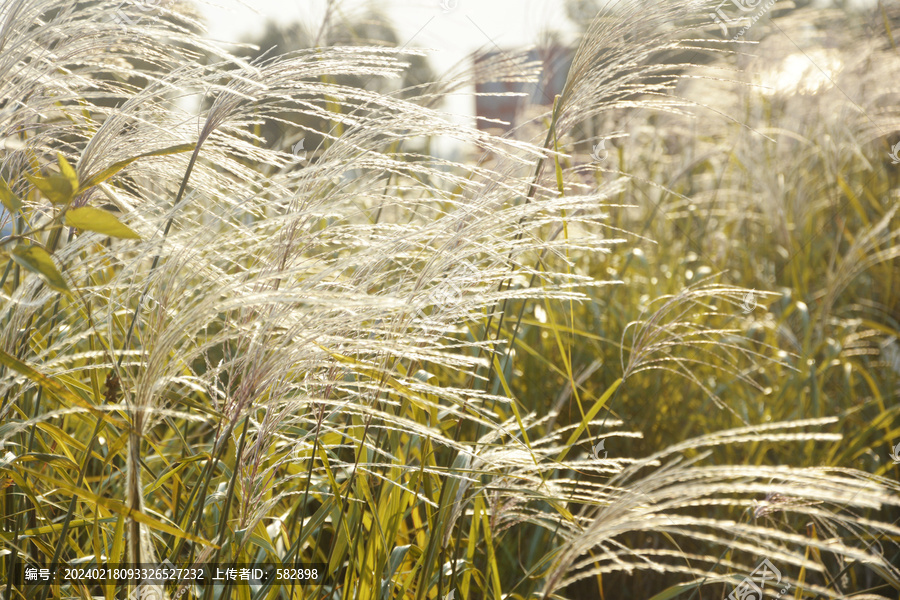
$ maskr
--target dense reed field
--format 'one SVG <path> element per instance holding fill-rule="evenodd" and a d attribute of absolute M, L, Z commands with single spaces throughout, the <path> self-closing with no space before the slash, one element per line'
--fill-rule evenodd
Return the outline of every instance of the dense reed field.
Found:
<path fill-rule="evenodd" d="M 586 24 L 562 91 L 550 107 L 524 106 L 520 125 L 503 135 L 457 124 L 440 110 L 443 99 L 478 81 L 535 82 L 540 70 L 521 53 L 492 54 L 473 71 L 420 84 L 408 71 L 427 72 L 422 51 L 309 34 L 310 49 L 255 53 L 208 42 L 195 7 L 179 1 L 0 0 L 0 477 L 0 595 L 5 598 L 407 600 L 897 598 L 900 588 L 900 216 L 900 47 L 900 7 L 886 3 L 870 11 L 776 6 L 742 32 L 716 22 L 723 3 L 696 0 L 575 6 Z M 189 579 L 63 577 L 66 570 L 162 564 L 182 569 L 235 563 L 247 568 L 297 568 L 294 585 L 268 580 L 224 586 Z M 428 151 L 441 137 L 462 141 L 471 152 L 455 161 Z"/>

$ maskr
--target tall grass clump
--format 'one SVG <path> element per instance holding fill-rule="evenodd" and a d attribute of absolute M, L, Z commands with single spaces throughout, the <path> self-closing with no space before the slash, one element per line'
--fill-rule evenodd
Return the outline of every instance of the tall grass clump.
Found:
<path fill-rule="evenodd" d="M 133 582 L 24 581 L 24 566 L 143 563 L 275 565 L 316 564 L 322 576 L 308 585 L 156 585 L 155 598 L 438 598 L 703 597 L 728 593 L 767 558 L 796 596 L 887 598 L 900 584 L 896 558 L 898 484 L 878 474 L 834 461 L 794 465 L 794 453 L 838 441 L 836 410 L 760 418 L 732 390 L 765 390 L 765 373 L 795 373 L 805 353 L 742 323 L 739 311 L 751 282 L 696 280 L 647 298 L 637 298 L 629 267 L 652 233 L 625 218 L 641 207 L 634 189 L 669 190 L 650 173 L 624 167 L 590 174 L 573 162 L 585 128 L 613 116 L 675 118 L 702 110 L 679 82 L 701 68 L 684 53 L 717 57 L 723 46 L 705 40 L 712 3 L 678 0 L 601 12 L 584 35 L 563 90 L 548 112 L 503 138 L 453 123 L 435 107 L 462 79 L 381 93 L 348 82 L 400 79 L 417 50 L 341 44 L 244 59 L 205 40 L 191 7 L 171 1 L 138 6 L 103 1 L 9 0 L 0 7 L 0 193 L 12 232 L 1 239 L 0 377 L 3 492 L 1 580 L 6 598 L 120 598 L 135 592 Z M 654 427 L 635 428 L 612 411 L 632 411 L 649 372 L 683 381 L 659 423 L 691 423 L 692 402 L 711 402 L 716 427 L 671 437 L 630 456 L 599 454 L 599 440 L 639 440 Z M 829 311 L 841 310 L 841 291 L 862 272 L 894 258 L 890 211 L 846 249 L 868 259 L 835 271 Z M 480 65 L 477 78 L 534 81 L 537 70 L 521 56 L 501 54 Z M 453 136 L 483 154 L 472 164 L 421 154 L 418 140 Z M 273 144 L 262 132 L 275 123 L 319 141 L 296 154 L 288 138 Z M 550 400 L 521 389 L 525 368 L 556 386 Z"/>

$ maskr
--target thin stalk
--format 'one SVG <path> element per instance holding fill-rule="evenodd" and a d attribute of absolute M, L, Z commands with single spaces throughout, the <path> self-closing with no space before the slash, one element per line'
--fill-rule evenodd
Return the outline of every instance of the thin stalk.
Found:
<path fill-rule="evenodd" d="M 152 262 L 151 267 L 147 275 L 147 282 L 136 306 L 116 365 L 117 370 L 120 368 L 124 357 L 124 353 L 127 349 L 130 343 L 138 316 L 139 316 L 143 303 L 149 291 L 153 275 L 159 263 L 161 257 L 162 247 L 175 218 L 173 213 L 168 219 L 162 235 L 160 249 L 156 254 Z M 199 142 L 192 153 L 190 160 L 173 205 L 173 210 L 178 206 L 181 201 L 191 174 L 203 143 Z"/>
<path fill-rule="evenodd" d="M 211 563 L 218 564 L 227 530 L 228 517 L 236 483 L 239 476 L 238 472 L 240 468 L 251 416 L 247 414 L 244 419 L 244 425 L 236 455 L 234 470 L 226 492 L 225 503 L 224 501 L 216 540 L 218 547 Z M 203 598 L 208 600 L 214 586 L 207 586 Z M 231 597 L 231 587 L 227 585 L 225 597 L 226 600 Z M 234 560 L 234 555 L 230 558 Z"/>
<path fill-rule="evenodd" d="M 555 131 L 560 109 L 560 96 L 556 96 L 550 124 L 543 145 L 544 150 L 549 150 L 552 141 L 555 137 Z M 524 203 L 528 204 L 532 201 L 537 189 L 537 182 L 543 169 L 545 158 L 543 155 L 537 162 Z M 501 335 L 508 300 L 503 299 L 496 335 L 491 345 L 491 351 L 494 351 Z M 496 308 L 501 301 L 497 301 L 490 311 L 485 328 L 485 336 L 489 336 L 491 331 L 493 316 Z M 489 391 L 494 372 L 494 361 L 490 360 L 487 377 L 485 379 L 485 391 Z M 498 293 L 511 285 L 512 278 L 511 276 L 498 285 Z M 479 424 L 475 439 L 481 438 L 483 425 Z M 470 375 L 468 386 L 473 385 L 475 374 Z M 516 236 L 516 241 L 521 239 L 523 233 L 519 232 Z M 512 249 L 507 261 L 512 264 Z M 480 357 L 484 351 L 481 347 L 478 352 Z"/>
<path fill-rule="evenodd" d="M 59 534 L 59 542 L 56 546 L 53 557 L 51 561 L 51 571 L 55 571 L 67 536 L 70 521 L 73 515 L 77 500 L 77 496 L 73 494 L 70 500 L 69 506 Z M 103 425 L 103 419 L 97 419 L 94 430 L 89 441 L 85 452 L 85 456 L 80 469 L 76 484 L 77 489 L 82 486 L 84 478 L 98 432 Z M 49 592 L 52 584 L 48 582 L 42 588 L 41 599 L 46 600 L 48 592 Z"/>

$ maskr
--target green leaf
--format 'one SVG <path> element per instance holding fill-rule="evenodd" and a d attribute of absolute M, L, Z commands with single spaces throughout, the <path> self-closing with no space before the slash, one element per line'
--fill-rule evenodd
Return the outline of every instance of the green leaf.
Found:
<path fill-rule="evenodd" d="M 138 233 L 119 221 L 117 217 L 108 211 L 86 206 L 70 210 L 65 214 L 65 224 L 72 227 L 100 233 L 119 238 L 132 239 L 141 239 Z"/>
<path fill-rule="evenodd" d="M 10 257 L 19 264 L 27 269 L 39 274 L 46 280 L 51 287 L 59 291 L 70 291 L 62 275 L 53 262 L 50 254 L 43 247 L 36 245 L 20 245 L 13 249 Z"/>
<path fill-rule="evenodd" d="M 0 176 L 0 200 L 2 203 L 11 214 L 17 212 L 21 209 L 21 201 L 12 191 L 5 180 Z"/>
<path fill-rule="evenodd" d="M 77 172 L 75 170 L 61 153 L 57 152 L 58 165 L 61 175 L 67 179 L 77 194 L 79 188 Z"/>
<path fill-rule="evenodd" d="M 196 143 L 188 143 L 169 147 L 162 149 L 141 154 L 137 156 L 119 161 L 89 178 L 81 188 L 84 189 L 95 186 L 105 181 L 132 163 L 140 158 L 147 157 L 169 155 L 194 150 Z"/>
<path fill-rule="evenodd" d="M 48 199 L 54 204 L 66 204 L 70 201 L 77 191 L 77 187 L 73 187 L 70 179 L 62 175 L 55 175 L 48 177 L 42 177 L 29 174 L 25 174 L 25 178 L 37 187 L 47 199 Z"/>

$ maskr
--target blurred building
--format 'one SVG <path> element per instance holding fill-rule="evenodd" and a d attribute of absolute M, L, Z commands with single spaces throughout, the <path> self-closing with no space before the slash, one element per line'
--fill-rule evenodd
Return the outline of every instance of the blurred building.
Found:
<path fill-rule="evenodd" d="M 478 117 L 502 121 L 507 124 L 491 123 L 478 119 L 478 128 L 484 130 L 496 128 L 506 131 L 521 124 L 522 112 L 526 107 L 536 105 L 545 107 L 552 106 L 555 96 L 562 92 L 574 53 L 572 49 L 559 45 L 553 45 L 548 47 L 533 49 L 528 54 L 528 61 L 538 61 L 542 63 L 540 79 L 537 83 L 529 83 L 502 81 L 481 83 L 476 85 L 476 103 L 475 112 Z M 496 57 L 501 53 L 493 52 L 476 57 L 476 68 L 478 61 L 486 61 Z M 485 96 L 481 94 L 501 94 L 510 92 L 522 93 L 526 96 L 504 96 L 492 95 Z"/>

